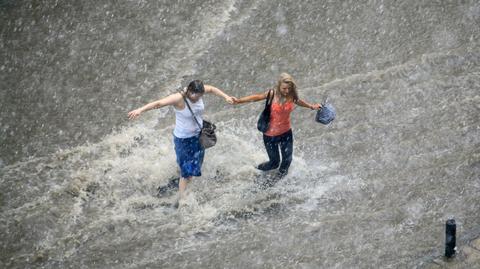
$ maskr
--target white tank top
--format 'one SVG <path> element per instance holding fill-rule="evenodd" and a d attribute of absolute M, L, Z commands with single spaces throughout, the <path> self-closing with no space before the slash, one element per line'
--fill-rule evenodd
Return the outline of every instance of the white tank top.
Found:
<path fill-rule="evenodd" d="M 181 110 L 174 108 L 176 117 L 175 127 L 173 134 L 178 138 L 187 138 L 195 136 L 200 133 L 200 129 L 198 125 L 195 121 L 191 113 L 186 104 L 185 103 L 185 108 Z M 194 114 L 200 126 L 203 126 L 203 122 L 202 115 L 204 111 L 204 105 L 202 97 L 197 102 L 193 103 L 186 97 L 188 103 Z"/>

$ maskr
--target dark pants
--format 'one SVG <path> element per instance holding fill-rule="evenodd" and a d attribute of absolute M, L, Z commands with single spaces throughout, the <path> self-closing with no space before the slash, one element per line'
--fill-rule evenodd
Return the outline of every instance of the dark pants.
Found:
<path fill-rule="evenodd" d="M 292 161 L 293 147 L 293 136 L 291 129 L 285 133 L 278 136 L 269 136 L 263 135 L 264 144 L 270 161 L 260 164 L 257 168 L 264 171 L 275 169 L 280 165 L 279 172 L 283 175 L 287 175 L 289 167 Z M 282 156 L 282 160 L 280 164 L 280 157 L 279 148 Z"/>

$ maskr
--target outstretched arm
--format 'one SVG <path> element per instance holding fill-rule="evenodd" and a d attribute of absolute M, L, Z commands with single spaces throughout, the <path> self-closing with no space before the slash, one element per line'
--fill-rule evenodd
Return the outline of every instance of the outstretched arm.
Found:
<path fill-rule="evenodd" d="M 226 102 L 230 103 L 228 104 L 232 104 L 234 103 L 233 98 L 226 94 L 224 92 L 217 88 L 213 86 L 209 85 L 204 85 L 205 91 L 207 93 L 212 93 L 216 95 L 224 98 Z"/>
<path fill-rule="evenodd" d="M 182 101 L 182 97 L 180 93 L 176 93 L 166 97 L 153 102 L 149 103 L 142 107 L 141 107 L 129 112 L 128 115 L 129 119 L 134 119 L 138 117 L 142 113 L 149 110 L 156 109 L 169 105 L 173 105 L 177 104 L 181 99 Z"/>
<path fill-rule="evenodd" d="M 313 110 L 317 110 L 321 108 L 322 107 L 321 104 L 310 104 L 304 101 L 305 100 L 298 99 L 296 103 L 298 105 L 303 107 L 312 109 Z"/>
<path fill-rule="evenodd" d="M 267 97 L 268 92 L 264 92 L 266 93 L 261 93 L 247 96 L 240 98 L 234 98 L 234 104 L 239 104 L 249 102 L 254 102 L 262 100 L 265 100 Z"/>

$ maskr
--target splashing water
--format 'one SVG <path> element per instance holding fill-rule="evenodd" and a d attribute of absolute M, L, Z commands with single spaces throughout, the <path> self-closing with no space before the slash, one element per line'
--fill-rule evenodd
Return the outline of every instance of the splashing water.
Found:
<path fill-rule="evenodd" d="M 220 1 L 190 2 L 124 1 L 120 4 L 92 2 L 0 2 L 1 153 L 0 160 L 0 266 L 7 268 L 367 268 L 421 267 L 442 251 L 445 219 L 456 217 L 460 243 L 480 235 L 478 219 L 480 160 L 480 90 L 479 3 L 472 1 L 449 3 L 372 1 L 367 3 L 260 1 Z M 126 122 L 126 111 L 169 94 L 195 76 L 238 97 L 271 88 L 279 72 L 290 72 L 298 81 L 300 97 L 312 103 L 323 101 L 327 96 L 337 109 L 337 119 L 327 127 L 314 122 L 315 112 L 298 108 L 291 114 L 294 137 L 294 159 L 288 175 L 271 188 L 261 188 L 253 182 L 268 176 L 253 167 L 267 159 L 261 135 L 254 126 L 263 104 L 257 103 L 231 107 L 215 97 L 205 96 L 206 117 L 217 125 L 218 145 L 207 150 L 201 178 L 194 178 L 185 201 L 175 210 L 176 193 L 159 195 L 156 190 L 178 174 L 173 147 L 173 113 L 168 107 L 145 114 L 134 122 Z"/>

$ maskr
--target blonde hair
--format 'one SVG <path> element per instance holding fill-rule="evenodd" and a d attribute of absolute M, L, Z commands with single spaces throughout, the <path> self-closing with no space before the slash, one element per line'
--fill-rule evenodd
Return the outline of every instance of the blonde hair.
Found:
<path fill-rule="evenodd" d="M 289 89 L 288 98 L 291 98 L 295 104 L 298 100 L 299 100 L 296 83 L 292 76 L 286 73 L 281 73 L 278 80 L 277 84 L 275 88 L 277 93 L 281 92 L 280 91 L 280 87 L 282 83 L 285 83 L 289 85 Z"/>

